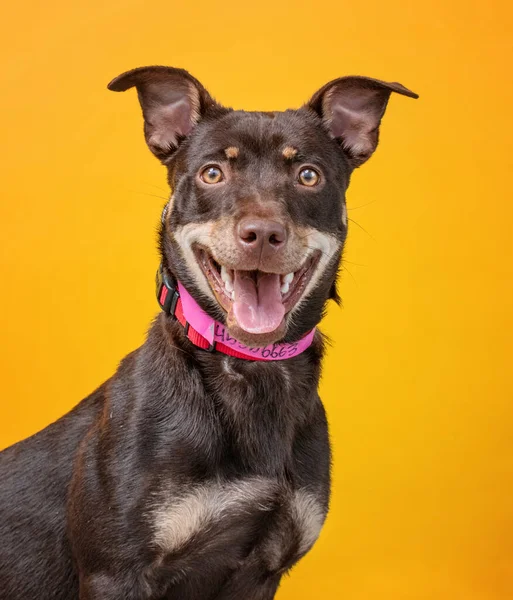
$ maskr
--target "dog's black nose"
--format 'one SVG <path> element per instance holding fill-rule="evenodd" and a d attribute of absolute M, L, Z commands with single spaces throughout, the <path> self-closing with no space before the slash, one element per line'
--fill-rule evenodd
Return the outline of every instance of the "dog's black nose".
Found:
<path fill-rule="evenodd" d="M 277 250 L 286 245 L 288 235 L 286 228 L 278 222 L 261 219 L 255 219 L 247 218 L 240 221 L 237 227 L 237 237 L 238 243 L 246 249 L 259 250 L 264 250 L 270 247 Z"/>

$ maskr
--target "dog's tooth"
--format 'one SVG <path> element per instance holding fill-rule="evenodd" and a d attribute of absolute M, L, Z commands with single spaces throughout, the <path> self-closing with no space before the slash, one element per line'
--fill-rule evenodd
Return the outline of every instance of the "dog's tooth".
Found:
<path fill-rule="evenodd" d="M 231 299 L 234 300 L 235 300 L 235 293 L 233 290 L 231 293 Z"/>
<path fill-rule="evenodd" d="M 232 277 L 230 271 L 223 266 L 221 266 L 221 277 L 223 281 L 225 284 L 229 282 L 230 283 L 232 283 Z"/>
<path fill-rule="evenodd" d="M 286 284 L 290 284 L 293 280 L 294 276 L 294 272 L 286 274 L 283 278 L 283 283 Z"/>
<path fill-rule="evenodd" d="M 229 280 L 225 280 L 225 287 L 226 291 L 230 293 L 233 292 L 234 289 L 233 284 L 231 279 L 227 279 Z"/>
<path fill-rule="evenodd" d="M 281 292 L 282 294 L 286 294 L 289 290 L 289 283 L 284 283 L 281 287 Z"/>

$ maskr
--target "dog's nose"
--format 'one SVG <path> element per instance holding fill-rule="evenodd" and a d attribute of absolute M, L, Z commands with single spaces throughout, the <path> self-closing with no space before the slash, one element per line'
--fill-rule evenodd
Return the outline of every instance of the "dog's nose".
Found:
<path fill-rule="evenodd" d="M 281 224 L 277 222 L 268 220 L 247 218 L 240 221 L 237 227 L 237 234 L 238 243 L 246 249 L 257 250 L 261 250 L 271 249 L 278 250 L 286 244 L 288 235 L 285 227 Z"/>

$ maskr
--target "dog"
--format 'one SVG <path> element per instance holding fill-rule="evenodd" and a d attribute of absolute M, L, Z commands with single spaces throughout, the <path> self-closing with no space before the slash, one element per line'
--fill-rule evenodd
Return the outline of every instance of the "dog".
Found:
<path fill-rule="evenodd" d="M 323 335 L 316 329 L 329 299 L 337 300 L 337 274 L 347 232 L 345 196 L 352 171 L 370 158 L 378 143 L 379 126 L 392 92 L 414 98 L 419 97 L 402 85 L 359 76 L 342 77 L 326 84 L 301 108 L 282 112 L 247 112 L 229 109 L 216 102 L 199 81 L 183 69 L 155 66 L 134 69 L 115 78 L 107 87 L 117 93 L 135 87 L 143 111 L 145 139 L 151 151 L 166 167 L 172 193 L 162 215 L 159 237 L 161 261 L 157 276 L 157 298 L 162 308 L 142 346 L 123 359 L 115 375 L 58 421 L 0 453 L 0 600 L 271 600 L 284 574 L 311 549 L 321 530 L 328 510 L 330 487 L 330 449 L 326 416 L 317 391 L 323 353 Z"/>

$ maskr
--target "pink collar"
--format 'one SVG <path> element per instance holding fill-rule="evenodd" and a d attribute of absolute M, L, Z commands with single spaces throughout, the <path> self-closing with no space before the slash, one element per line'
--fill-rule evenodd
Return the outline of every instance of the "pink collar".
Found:
<path fill-rule="evenodd" d="M 298 355 L 305 351 L 312 344 L 315 333 L 315 327 L 297 342 L 287 343 L 276 343 L 263 347 L 247 347 L 234 338 L 230 336 L 226 327 L 209 316 L 197 303 L 180 282 L 175 285 L 161 267 L 157 274 L 157 298 L 162 309 L 167 313 L 173 316 L 184 326 L 186 335 L 193 344 L 205 350 L 212 352 L 220 352 L 227 355 L 248 360 L 259 361 L 265 361 L 284 360 Z"/>

